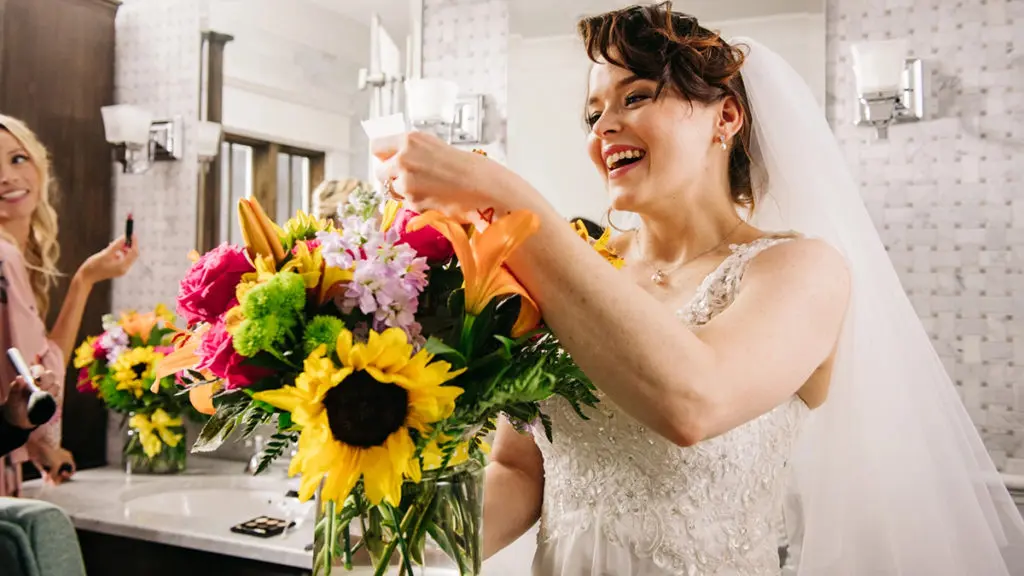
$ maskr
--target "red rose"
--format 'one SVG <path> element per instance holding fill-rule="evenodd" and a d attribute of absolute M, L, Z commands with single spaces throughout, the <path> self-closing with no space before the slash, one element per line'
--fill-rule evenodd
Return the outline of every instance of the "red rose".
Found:
<path fill-rule="evenodd" d="M 90 377 L 88 367 L 84 367 L 79 370 L 78 381 L 76 387 L 79 392 L 84 393 L 91 393 L 96 392 L 97 388 L 94 381 Z"/>
<path fill-rule="evenodd" d="M 236 288 L 244 274 L 254 271 L 254 267 L 249 261 L 243 248 L 225 243 L 205 254 L 196 261 L 180 284 L 177 306 L 178 315 L 190 326 L 203 322 L 213 322 L 227 311 L 235 302 Z"/>
<path fill-rule="evenodd" d="M 203 336 L 199 346 L 198 353 L 200 360 L 196 368 L 201 371 L 208 370 L 215 376 L 223 380 L 226 389 L 231 390 L 246 387 L 263 378 L 273 374 L 271 370 L 264 368 L 243 364 L 247 358 L 238 353 L 234 348 L 231 335 L 227 332 L 223 319 L 219 319 Z"/>
<path fill-rule="evenodd" d="M 397 230 L 399 234 L 399 244 L 407 244 L 416 251 L 419 256 L 426 257 L 429 262 L 434 263 L 443 262 L 451 258 L 454 252 L 451 243 L 442 235 L 433 228 L 428 226 L 413 232 L 406 231 L 409 222 L 420 214 L 402 207 L 396 216 L 392 229 Z"/>

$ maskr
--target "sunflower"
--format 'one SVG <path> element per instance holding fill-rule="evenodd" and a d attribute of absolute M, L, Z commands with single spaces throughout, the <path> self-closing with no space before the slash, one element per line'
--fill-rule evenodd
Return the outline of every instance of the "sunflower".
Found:
<path fill-rule="evenodd" d="M 433 424 L 451 415 L 462 388 L 442 385 L 463 372 L 452 370 L 447 362 L 435 360 L 425 349 L 415 353 L 404 331 L 393 327 L 381 333 L 371 331 L 366 343 L 355 343 L 351 332 L 345 329 L 339 334 L 333 356 L 327 355 L 327 347 L 322 345 L 307 358 L 294 386 L 256 393 L 253 398 L 291 413 L 293 421 L 302 427 L 297 453 L 291 462 L 290 475 L 301 473 L 300 499 L 308 501 L 324 478 L 322 494 L 325 501 L 343 502 L 361 477 L 367 498 L 374 504 L 385 501 L 395 506 L 399 504 L 403 479 L 420 480 L 421 471 L 411 430 L 427 434 Z"/>
<path fill-rule="evenodd" d="M 147 382 L 151 385 L 155 377 L 155 365 L 164 355 L 154 351 L 153 347 L 138 347 L 129 350 L 121 355 L 111 367 L 117 390 L 124 390 L 130 392 L 136 398 L 140 398 L 148 387 Z"/>

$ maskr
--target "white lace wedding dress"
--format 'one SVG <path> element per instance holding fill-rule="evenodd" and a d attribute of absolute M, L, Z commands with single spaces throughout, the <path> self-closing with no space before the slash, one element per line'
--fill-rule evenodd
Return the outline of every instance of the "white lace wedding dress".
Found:
<path fill-rule="evenodd" d="M 758 418 L 717 437 L 683 449 L 648 430 L 607 400 L 589 413 L 591 420 L 583 420 L 562 400 L 546 407 L 553 424 L 553 443 L 548 442 L 541 429 L 533 434 L 544 458 L 545 481 L 543 511 L 533 574 L 540 576 L 746 576 L 777 575 L 781 572 L 778 551 L 782 504 L 789 456 L 808 408 L 796 395 Z M 793 237 L 778 235 L 731 247 L 732 253 L 706 278 L 689 304 L 677 312 L 681 321 L 691 326 L 703 325 L 729 306 L 738 290 L 745 267 L 760 251 Z"/>

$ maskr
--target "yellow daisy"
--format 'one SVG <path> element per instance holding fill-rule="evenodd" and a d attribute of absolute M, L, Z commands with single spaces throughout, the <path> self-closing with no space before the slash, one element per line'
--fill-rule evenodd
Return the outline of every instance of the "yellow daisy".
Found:
<path fill-rule="evenodd" d="M 594 240 L 590 238 L 588 231 L 582 221 L 578 220 L 573 222 L 574 229 L 581 238 L 586 241 L 607 261 L 620 270 L 624 265 L 624 260 L 609 245 L 611 238 L 611 228 L 606 228 L 598 239 Z"/>
<path fill-rule="evenodd" d="M 127 351 L 120 356 L 111 367 L 117 390 L 125 390 L 131 392 L 136 398 L 140 398 L 155 378 L 155 366 L 158 361 L 163 358 L 163 354 L 154 351 L 153 347 L 138 347 Z"/>
<path fill-rule="evenodd" d="M 94 344 L 97 338 L 95 337 L 88 337 L 75 351 L 75 356 L 73 365 L 76 369 L 80 369 L 90 365 L 95 361 L 95 355 Z"/>
<path fill-rule="evenodd" d="M 291 413 L 294 421 L 302 427 L 297 453 L 291 463 L 290 474 L 302 474 L 300 498 L 307 501 L 324 479 L 323 500 L 343 501 L 361 477 L 368 500 L 375 505 L 383 501 L 398 506 L 404 479 L 420 481 L 421 471 L 410 429 L 425 433 L 436 423 L 451 415 L 462 388 L 443 385 L 463 371 L 452 371 L 448 362 L 436 361 L 424 350 L 415 353 L 402 329 L 389 329 L 379 334 L 371 330 L 367 343 L 355 343 L 351 331 L 343 331 L 338 338 L 335 353 L 340 365 L 327 355 L 326 346 L 321 346 L 306 359 L 303 372 L 292 386 L 256 393 L 253 398 Z"/>

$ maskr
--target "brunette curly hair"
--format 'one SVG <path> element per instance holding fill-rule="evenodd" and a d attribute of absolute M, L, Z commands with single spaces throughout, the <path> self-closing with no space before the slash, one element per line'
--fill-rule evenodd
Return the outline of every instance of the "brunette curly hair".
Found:
<path fill-rule="evenodd" d="M 658 81 L 655 99 L 668 87 L 687 101 L 711 104 L 730 96 L 735 99 L 743 117 L 742 129 L 735 135 L 729 159 L 729 180 L 732 198 L 735 203 L 752 210 L 755 202 L 751 173 L 751 160 L 749 152 L 751 119 L 746 93 L 740 73 L 745 53 L 738 47 L 729 45 L 719 34 L 701 26 L 695 17 L 673 11 L 671 0 L 655 4 L 633 6 L 581 19 L 577 27 L 589 57 L 595 63 L 605 62 L 628 70 L 641 79 Z"/>

